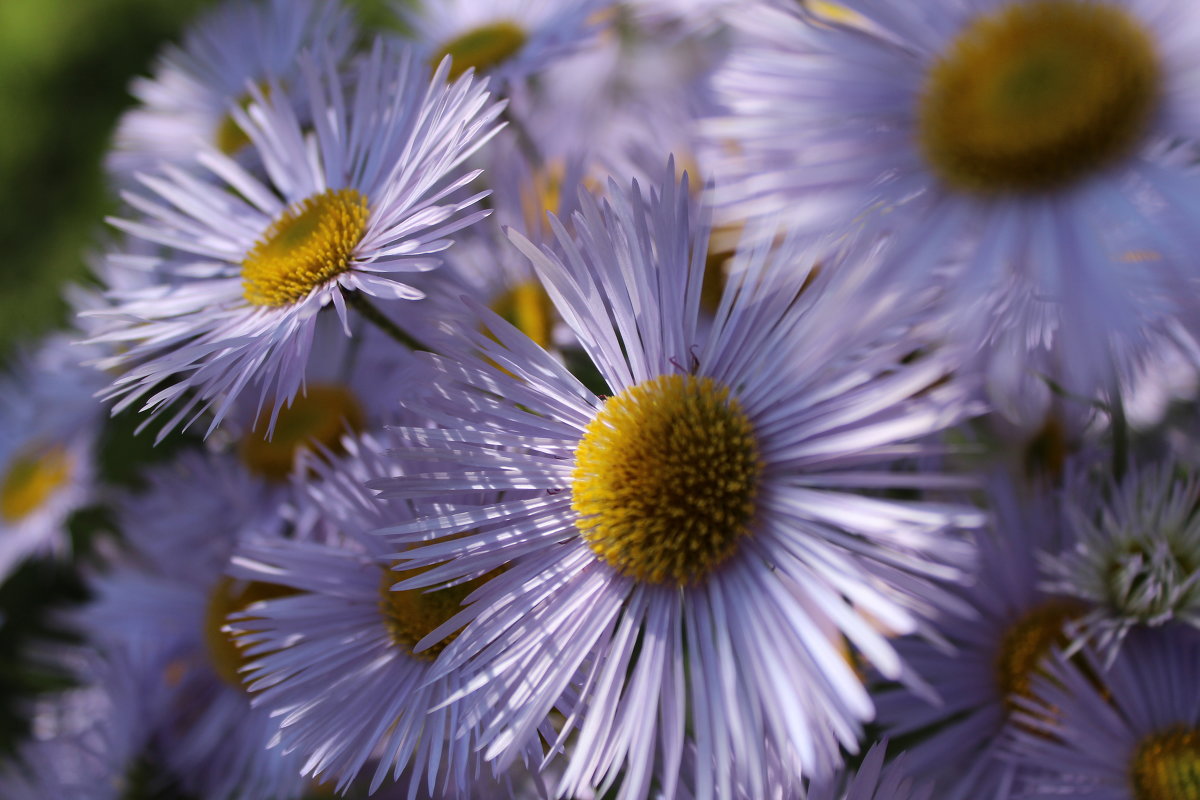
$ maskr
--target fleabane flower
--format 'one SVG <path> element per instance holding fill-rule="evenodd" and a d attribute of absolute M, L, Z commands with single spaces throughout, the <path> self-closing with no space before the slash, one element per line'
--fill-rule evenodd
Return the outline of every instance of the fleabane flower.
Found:
<path fill-rule="evenodd" d="M 1077 621 L 1076 644 L 1089 641 L 1111 661 L 1129 629 L 1139 625 L 1158 626 L 1174 620 L 1200 628 L 1200 477 L 1169 459 L 1161 463 L 1133 466 L 1121 481 L 1099 481 L 1082 471 L 1071 484 L 1067 519 L 1073 531 L 1073 545 L 1063 552 L 1045 554 L 1046 589 L 1067 596 L 1077 597 L 1092 609 Z"/>
<path fill-rule="evenodd" d="M 71 344 L 66 336 L 57 335 L 44 341 L 36 350 L 16 356 L 6 375 L 0 375 L 0 582 L 23 560 L 33 555 L 64 552 L 69 542 L 67 524 L 71 514 L 91 501 L 96 492 L 95 448 L 103 418 L 103 408 L 91 396 L 102 384 L 94 370 L 80 364 L 80 358 L 96 353 Z"/>
<path fill-rule="evenodd" d="M 906 775 L 903 754 L 885 767 L 884 761 L 888 745 L 886 741 L 874 744 L 857 770 L 847 775 L 840 781 L 833 781 L 810 786 L 806 800 L 928 800 L 932 798 L 932 785 L 915 781 Z"/>
<path fill-rule="evenodd" d="M 1195 690 L 1200 667 L 1200 634 L 1193 629 L 1169 626 L 1160 629 L 1135 631 L 1111 665 L 1105 667 L 1098 656 L 1086 650 L 1083 659 L 1066 660 L 1060 656 L 1046 674 L 1037 679 L 1010 747 L 1014 760 L 1030 766 L 1031 777 L 1020 789 L 1020 798 L 1088 797 L 1097 800 L 1197 800 L 1200 796 L 1200 693 Z"/>
<path fill-rule="evenodd" d="M 312 529 L 293 539 L 246 543 L 234 556 L 233 574 L 241 579 L 290 586 L 297 594 L 256 603 L 231 622 L 246 664 L 243 677 L 257 709 L 270 714 L 280 728 L 272 741 L 283 753 L 302 760 L 302 773 L 344 791 L 363 772 L 371 777 L 368 791 L 373 793 L 389 779 L 402 782 L 423 797 L 466 798 L 509 794 L 474 751 L 474 733 L 461 731 L 459 710 L 444 702 L 462 687 L 455 673 L 431 679 L 431 670 L 440 646 L 416 653 L 413 646 L 454 614 L 479 580 L 435 591 L 391 589 L 404 574 L 393 572 L 388 543 L 370 532 L 412 514 L 406 501 L 381 502 L 364 486 L 368 479 L 396 472 L 386 451 L 399 443 L 391 436 L 366 434 L 344 440 L 345 456 L 313 464 L 314 473 L 298 503 L 297 517 Z"/>
<path fill-rule="evenodd" d="M 334 60 L 345 60 L 357 35 L 348 9 L 335 0 L 228 0 L 193 24 L 180 45 L 169 45 L 156 61 L 153 76 L 135 79 L 129 90 L 140 104 L 124 114 L 118 124 L 107 167 L 120 179 L 131 180 L 137 171 L 156 168 L 162 161 L 188 170 L 199 147 L 211 146 L 233 157 L 250 145 L 250 139 L 231 114 L 232 107 L 249 105 L 248 85 L 268 86 L 274 80 L 276 87 L 293 94 L 301 87 L 299 57 L 303 50 L 320 46 L 327 48 Z"/>
<path fill-rule="evenodd" d="M 790 243 L 745 252 L 711 327 L 699 325 L 707 229 L 694 220 L 686 187 L 671 174 L 651 191 L 611 186 L 609 202 L 583 196 L 572 236 L 554 220 L 561 256 L 512 233 L 607 387 L 590 390 L 531 340 L 483 309 L 491 335 L 464 330 L 457 351 L 427 359 L 437 375 L 417 407 L 442 427 L 404 429 L 406 477 L 375 482 L 384 496 L 440 503 L 437 511 L 383 530 L 399 544 L 400 590 L 452 585 L 492 575 L 466 598 L 466 608 L 417 643 L 420 652 L 467 625 L 440 653 L 432 674 L 466 673 L 464 720 L 480 720 L 479 746 L 502 766 L 522 753 L 554 708 L 562 712 L 561 739 L 571 740 L 557 793 L 568 796 L 621 781 L 616 797 L 644 798 L 657 771 L 662 796 L 672 798 L 683 781 L 702 797 L 729 797 L 739 785 L 755 798 L 780 779 L 797 789 L 799 772 L 830 773 L 841 763 L 838 744 L 853 750 L 873 705 L 843 651 L 848 640 L 887 675 L 900 678 L 904 670 L 885 633 L 914 630 L 921 589 L 930 576 L 953 577 L 968 549 L 947 530 L 978 515 L 953 505 L 872 497 L 861 489 L 961 486 L 945 475 L 890 471 L 893 457 L 928 453 L 931 445 L 911 442 L 963 416 L 964 388 L 943 380 L 949 367 L 935 350 L 916 355 L 906 326 L 888 321 L 878 304 L 855 303 L 825 270 L 802 289 L 808 261 Z M 694 775 L 680 777 L 689 732 L 695 736 Z"/>
<path fill-rule="evenodd" d="M 427 71 L 410 52 L 379 43 L 353 72 L 353 95 L 344 93 L 342 79 L 325 50 L 303 60 L 302 73 L 316 113 L 308 134 L 280 92 L 251 90 L 253 105 L 231 112 L 262 160 L 267 179 L 259 180 L 222 153 L 204 148 L 197 158 L 220 181 L 205 181 L 168 166 L 161 175 L 141 175 L 147 194 L 127 193 L 124 198 L 141 216 L 112 222 L 129 233 L 164 247 L 163 258 L 138 258 L 134 264 L 155 277 L 149 287 L 111 290 L 112 309 L 100 313 L 125 324 L 108 326 L 98 340 L 123 344 L 123 350 L 99 365 L 125 371 L 104 394 L 118 399 L 117 409 L 140 402 L 156 416 L 186 395 L 187 399 L 163 428 L 163 436 L 183 419 L 212 408 L 215 427 L 235 396 L 252 386 L 277 409 L 292 399 L 303 384 L 317 313 L 332 305 L 348 333 L 350 306 L 422 297 L 403 276 L 435 267 L 452 234 L 487 214 L 470 208 L 483 196 L 459 191 L 477 175 L 458 166 L 491 136 L 499 107 L 469 74 L 447 84 L 444 63 L 431 82 Z"/>
<path fill-rule="evenodd" d="M 429 54 L 434 64 L 447 55 L 452 59 L 451 78 L 471 69 L 493 81 L 498 88 L 531 76 L 556 59 L 578 47 L 594 34 L 596 26 L 591 16 L 608 4 L 607 0 L 495 0 L 486 4 L 470 0 L 423 0 L 419 3 L 395 3 L 395 9 L 402 20 L 411 27 L 419 47 Z"/>
<path fill-rule="evenodd" d="M 1180 316 L 1194 329 L 1197 319 L 1195 251 L 1200 184 L 1190 156 L 1200 131 L 1200 68 L 1191 45 L 1200 25 L 1200 11 L 1188 0 L 988 0 L 899 6 L 872 0 L 846 0 L 835 15 L 764 5 L 729 18 L 747 33 L 746 44 L 716 79 L 730 112 L 709 127 L 722 203 L 739 215 L 758 216 L 785 205 L 793 223 L 816 235 L 857 232 L 890 237 L 891 251 L 882 275 L 907 285 L 942 280 L 955 335 L 981 343 L 1013 326 L 1008 307 L 1012 298 L 1038 305 L 1052 323 L 1026 335 L 1032 350 L 1053 342 L 1053 379 L 1086 396 L 1110 388 L 1147 346 L 1146 333 Z"/>
<path fill-rule="evenodd" d="M 993 479 L 988 492 L 993 515 L 992 526 L 978 536 L 979 555 L 972 579 L 949 589 L 961 602 L 957 607 L 946 604 L 946 613 L 934 621 L 938 642 L 908 636 L 897 643 L 897 649 L 934 695 L 889 685 L 874 694 L 883 732 L 893 740 L 913 735 L 918 737 L 906 752 L 906 767 L 915 778 L 933 783 L 938 800 L 973 800 L 984 797 L 1000 800 L 1011 796 L 1024 769 L 1004 756 L 1003 741 L 1013 729 L 1020 704 L 1030 698 L 1034 680 L 1046 670 L 1056 650 L 1069 644 L 1072 623 L 1086 613 L 1089 607 L 1077 598 L 1046 592 L 1039 583 L 1038 551 L 1060 549 L 1067 535 L 1056 495 L 1044 486 L 1020 489 L 1007 479 Z"/>

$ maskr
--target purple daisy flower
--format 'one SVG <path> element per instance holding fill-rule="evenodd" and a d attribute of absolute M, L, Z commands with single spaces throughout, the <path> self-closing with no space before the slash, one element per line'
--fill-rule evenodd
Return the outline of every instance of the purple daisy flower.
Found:
<path fill-rule="evenodd" d="M 1082 664 L 1059 657 L 1047 674 L 1036 679 L 1033 694 L 1019 715 L 1022 726 L 1013 730 L 1013 757 L 1034 768 L 1033 776 L 1023 785 L 1020 797 L 1039 798 L 1085 797 L 1095 800 L 1193 800 L 1200 797 L 1200 693 L 1195 689 L 1200 669 L 1200 635 L 1194 629 L 1168 626 L 1160 629 L 1134 631 L 1118 657 L 1106 669 L 1096 655 L 1088 651 Z"/>
<path fill-rule="evenodd" d="M 364 484 L 369 478 L 395 472 L 384 453 L 398 444 L 391 436 L 366 436 L 345 441 L 347 456 L 315 465 L 297 516 L 310 528 L 292 539 L 246 543 L 234 557 L 233 574 L 242 579 L 291 586 L 299 594 L 255 603 L 231 624 L 247 662 L 243 675 L 257 709 L 269 712 L 279 726 L 272 742 L 291 757 L 303 759 L 302 773 L 344 791 L 365 769 L 373 772 L 368 791 L 373 794 L 389 776 L 406 783 L 415 795 L 451 798 L 487 797 L 487 790 L 503 793 L 504 783 L 496 780 L 474 751 L 474 733 L 459 731 L 463 715 L 443 702 L 462 687 L 456 673 L 430 679 L 436 648 L 418 653 L 412 647 L 428 633 L 455 613 L 473 583 L 436 591 L 391 591 L 398 576 L 384 540 L 368 532 L 412 514 L 407 501 L 379 502 Z"/>
<path fill-rule="evenodd" d="M 906 284 L 942 281 L 956 336 L 980 342 L 1037 317 L 1043 324 L 1023 331 L 1031 351 L 1053 342 L 1050 377 L 1085 395 L 1114 388 L 1114 379 L 1146 345 L 1146 334 L 1179 316 L 1195 329 L 1199 312 L 1196 260 L 1200 184 L 1190 156 L 1200 134 L 1200 66 L 1193 43 L 1200 30 L 1200 10 L 1188 0 L 957 0 L 899 5 L 881 0 L 844 0 L 837 15 L 764 3 L 730 18 L 748 37 L 716 81 L 730 112 L 710 125 L 720 200 L 736 215 L 759 216 L 785 206 L 793 224 L 815 234 L 888 236 L 891 246 L 884 272 Z"/>
<path fill-rule="evenodd" d="M 152 195 L 128 193 L 124 196 L 142 218 L 112 222 L 130 234 L 162 246 L 167 255 L 133 262 L 155 277 L 148 287 L 111 290 L 112 308 L 100 313 L 124 325 L 111 325 L 95 340 L 125 344 L 125 349 L 98 365 L 124 371 L 104 396 L 118 399 L 117 409 L 141 402 L 155 417 L 179 400 L 182 406 L 161 430 L 163 436 L 184 419 L 212 408 L 214 429 L 235 397 L 255 385 L 276 411 L 293 398 L 302 386 L 318 312 L 331 305 L 349 334 L 349 305 L 374 298 L 411 300 L 423 296 L 403 276 L 438 266 L 436 254 L 452 244 L 447 236 L 487 215 L 485 210 L 468 211 L 483 195 L 463 196 L 460 190 L 478 174 L 457 167 L 492 135 L 500 108 L 469 74 L 447 85 L 444 65 L 432 80 L 410 52 L 379 44 L 355 69 L 353 95 L 347 95 L 328 50 L 303 59 L 301 70 L 315 113 L 312 134 L 306 134 L 289 102 L 273 81 L 270 94 L 252 88 L 253 105 L 231 111 L 261 158 L 268 181 L 260 181 L 227 156 L 206 147 L 198 159 L 220 182 L 206 182 L 174 168 L 140 178 Z"/>
<path fill-rule="evenodd" d="M 179 46 L 171 45 L 157 59 L 153 77 L 134 79 L 129 91 L 141 104 L 125 113 L 118 124 L 107 166 L 118 178 L 132 179 L 137 172 L 159 168 L 164 162 L 185 169 L 193 167 L 197 149 L 212 146 L 229 156 L 237 156 L 251 141 L 230 113 L 233 107 L 250 103 L 249 85 L 282 87 L 292 93 L 300 82 L 299 53 L 320 43 L 339 64 L 348 56 L 357 33 L 349 10 L 335 0 L 228 0 L 193 24 Z"/>
<path fill-rule="evenodd" d="M 936 452 L 935 445 L 910 442 L 958 420 L 967 410 L 962 386 L 941 380 L 951 367 L 936 351 L 911 359 L 915 346 L 906 327 L 881 320 L 881 306 L 859 302 L 831 280 L 840 263 L 801 287 L 807 262 L 791 243 L 743 252 L 713 324 L 702 331 L 698 312 L 708 230 L 691 220 L 686 185 L 669 174 L 656 191 L 610 189 L 611 202 L 582 197 L 573 238 L 553 220 L 564 257 L 512 233 L 613 396 L 599 397 L 515 329 L 482 309 L 492 336 L 464 330 L 457 352 L 427 359 L 439 376 L 419 409 L 443 427 L 404 430 L 406 477 L 377 482 L 385 497 L 439 500 L 444 509 L 386 530 L 408 549 L 392 555 L 422 573 L 398 584 L 403 590 L 462 583 L 501 570 L 468 596 L 468 606 L 418 644 L 424 649 L 470 623 L 440 654 L 433 677 L 463 670 L 474 675 L 459 694 L 471 697 L 485 755 L 504 765 L 523 752 L 555 707 L 562 711 L 561 740 L 574 736 L 558 792 L 567 795 L 620 780 L 619 798 L 645 797 L 657 768 L 664 798 L 675 796 L 689 726 L 696 732 L 693 784 L 701 797 L 726 796 L 740 783 L 756 798 L 774 776 L 833 772 L 841 763 L 838 744 L 853 750 L 873 704 L 844 654 L 846 640 L 893 679 L 905 672 L 882 628 L 911 632 L 930 576 L 952 578 L 970 550 L 946 531 L 980 516 L 948 503 L 887 500 L 860 490 L 961 487 L 964 482 L 941 474 L 891 472 L 892 459 Z M 480 500 L 480 492 L 501 492 L 500 500 Z"/>

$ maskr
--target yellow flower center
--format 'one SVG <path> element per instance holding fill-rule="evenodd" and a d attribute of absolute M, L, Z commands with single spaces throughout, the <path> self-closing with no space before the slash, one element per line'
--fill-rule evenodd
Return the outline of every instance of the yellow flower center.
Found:
<path fill-rule="evenodd" d="M 0 518 L 10 523 L 17 522 L 42 507 L 53 494 L 68 481 L 72 468 L 72 461 L 66 449 L 58 445 L 47 447 L 31 447 L 19 453 L 11 462 L 0 486 Z"/>
<path fill-rule="evenodd" d="M 303 298 L 315 288 L 349 269 L 354 250 L 365 232 L 369 213 L 366 197 L 354 189 L 329 189 L 288 208 L 267 229 L 242 261 L 243 295 L 250 304 L 276 307 L 290 304 Z"/>
<path fill-rule="evenodd" d="M 1051 653 L 1052 647 L 1067 645 L 1065 626 L 1068 621 L 1080 615 L 1082 606 L 1074 601 L 1055 599 L 1032 609 L 1014 623 L 1005 633 L 1000 646 L 996 664 L 998 684 L 1010 710 L 1018 709 L 1017 698 L 1034 699 L 1032 687 L 1035 676 L 1047 674 L 1041 662 Z"/>
<path fill-rule="evenodd" d="M 1150 736 L 1141 743 L 1134 756 L 1130 770 L 1130 778 L 1133 788 L 1134 800 L 1200 800 L 1200 731 L 1178 727 L 1168 731 Z"/>
<path fill-rule="evenodd" d="M 573 507 L 579 516 L 577 527 L 593 551 L 620 572 L 643 582 L 679 586 L 697 582 L 735 553 L 739 539 L 749 534 L 762 467 L 752 424 L 728 388 L 708 378 L 674 374 L 646 380 L 607 400 L 595 419 L 587 427 L 576 452 L 576 463 L 572 479 Z"/>
<path fill-rule="evenodd" d="M 527 38 L 525 31 L 515 21 L 499 20 L 464 33 L 444 44 L 433 57 L 432 63 L 435 68 L 445 56 L 449 55 L 452 60 L 448 79 L 454 80 L 471 67 L 478 73 L 488 71 L 509 59 L 523 47 Z"/>
<path fill-rule="evenodd" d="M 255 425 L 257 433 L 248 434 L 240 446 L 241 457 L 250 470 L 271 480 L 284 480 L 291 474 L 298 451 L 317 445 L 333 452 L 340 452 L 340 441 L 343 434 L 363 429 L 365 416 L 354 394 L 346 386 L 316 383 L 308 385 L 305 393 L 296 397 L 290 406 L 280 409 L 272 438 L 267 440 L 261 436 L 269 423 L 271 408 L 265 408 Z"/>
<path fill-rule="evenodd" d="M 473 591 L 494 576 L 494 572 L 455 586 L 437 589 L 414 589 L 393 591 L 391 587 L 398 582 L 418 575 L 427 570 L 427 567 L 399 571 L 383 570 L 380 585 L 380 610 L 393 643 L 418 659 L 432 660 L 459 635 L 457 631 L 450 634 L 443 640 L 419 652 L 412 651 L 420 641 L 462 609 L 463 600 Z"/>
<path fill-rule="evenodd" d="M 239 612 L 255 602 L 294 595 L 300 593 L 291 587 L 256 581 L 239 580 L 227 576 L 221 578 L 213 588 L 207 603 L 204 627 L 204 637 L 212 667 L 221 678 L 230 684 L 239 688 L 243 686 L 240 670 L 246 662 L 243 652 L 235 643 L 236 636 L 222 631 L 229 614 Z"/>
<path fill-rule="evenodd" d="M 553 325 L 555 320 L 555 311 L 553 303 L 539 281 L 533 280 L 516 284 L 496 298 L 491 305 L 491 309 L 543 348 L 549 348 L 551 344 Z"/>
<path fill-rule="evenodd" d="M 1031 192 L 1057 189 L 1128 155 L 1144 134 L 1157 103 L 1162 81 L 1158 58 L 1149 35 L 1137 20 L 1116 5 L 1084 0 L 1031 0 L 1012 3 L 972 21 L 929 70 L 919 108 L 919 144 L 932 170 L 954 188 L 975 192 Z"/>

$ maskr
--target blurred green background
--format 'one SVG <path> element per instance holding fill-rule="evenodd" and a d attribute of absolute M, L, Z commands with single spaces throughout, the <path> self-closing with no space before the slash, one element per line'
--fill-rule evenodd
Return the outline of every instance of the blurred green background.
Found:
<path fill-rule="evenodd" d="M 213 0 L 0 0 L 0 244 L 4 257 L 0 269 L 0 356 L 18 341 L 31 339 L 66 322 L 66 307 L 60 296 L 63 282 L 86 279 L 84 252 L 94 247 L 103 231 L 103 216 L 116 208 L 102 179 L 101 162 L 118 115 L 133 102 L 126 89 L 133 76 L 149 73 L 156 52 L 168 41 L 175 40 L 193 15 L 214 4 Z M 377 24 L 386 18 L 386 0 L 350 0 L 367 24 Z"/>

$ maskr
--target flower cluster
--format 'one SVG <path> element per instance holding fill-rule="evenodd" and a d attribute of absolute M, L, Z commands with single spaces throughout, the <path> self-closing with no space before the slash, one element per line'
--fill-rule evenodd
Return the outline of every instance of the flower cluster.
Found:
<path fill-rule="evenodd" d="M 35 558 L 70 558 L 88 598 L 53 615 L 75 643 L 40 645 L 27 656 L 74 685 L 30 705 L 30 736 L 0 768 L 1 796 L 287 800 L 305 797 L 907 800 L 1071 796 L 1134 800 L 1200 800 L 1200 433 L 1191 422 L 1200 356 L 1200 59 L 1200 10 L 1187 0 L 802 1 L 524 0 L 395 3 L 395 26 L 368 30 L 335 0 L 224 0 L 137 80 L 106 164 L 121 203 L 93 291 L 75 290 L 76 328 L 29 351 L 0 385 L 0 576 Z M 121 454 L 121 441 L 149 441 L 140 459 Z"/>

